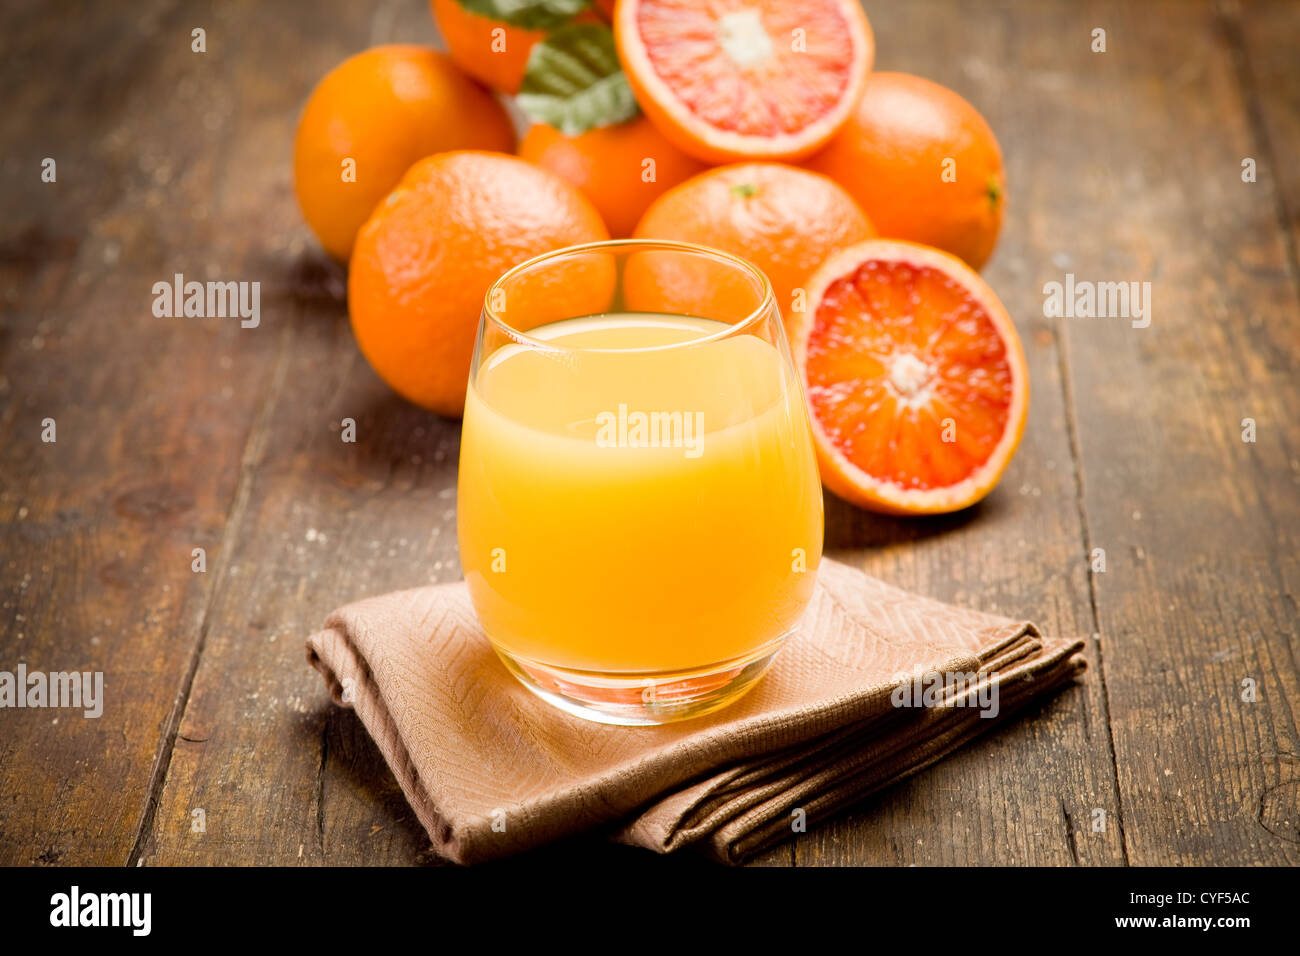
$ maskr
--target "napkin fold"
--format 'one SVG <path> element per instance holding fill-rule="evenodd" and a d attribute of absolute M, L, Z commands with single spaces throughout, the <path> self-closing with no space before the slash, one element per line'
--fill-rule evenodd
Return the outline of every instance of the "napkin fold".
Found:
<path fill-rule="evenodd" d="M 534 696 L 506 671 L 477 623 L 464 582 L 396 592 L 342 606 L 307 640 L 308 658 L 324 677 L 336 703 L 354 708 L 381 751 L 438 854 L 464 864 L 500 857 L 592 828 L 605 827 L 614 839 L 666 853 L 692 844 L 725 862 L 737 863 L 871 793 L 928 766 L 1025 705 L 1071 681 L 1083 667 L 1082 641 L 1042 636 L 1033 624 L 959 608 L 902 591 L 841 563 L 823 558 L 815 591 L 798 632 L 781 649 L 767 673 L 747 695 L 725 709 L 703 717 L 652 728 L 599 725 L 561 712 Z"/>

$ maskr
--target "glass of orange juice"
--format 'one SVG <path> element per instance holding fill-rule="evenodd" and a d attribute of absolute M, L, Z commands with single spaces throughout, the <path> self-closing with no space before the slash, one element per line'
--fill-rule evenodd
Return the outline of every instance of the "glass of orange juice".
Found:
<path fill-rule="evenodd" d="M 771 286 L 758 268 L 723 252 L 681 243 L 629 240 L 574 246 L 529 260 L 504 274 L 487 293 L 467 391 L 459 466 L 458 536 L 461 561 L 473 606 L 492 645 L 511 672 L 537 695 L 568 712 L 610 724 L 658 724 L 707 713 L 729 704 L 753 686 L 795 627 L 812 594 L 823 538 L 822 495 L 802 390 L 794 371 Z"/>

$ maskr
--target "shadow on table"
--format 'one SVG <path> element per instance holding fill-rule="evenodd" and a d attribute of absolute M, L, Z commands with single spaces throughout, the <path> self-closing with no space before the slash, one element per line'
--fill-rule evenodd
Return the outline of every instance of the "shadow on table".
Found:
<path fill-rule="evenodd" d="M 855 506 L 827 491 L 825 495 L 825 550 L 876 548 L 897 544 L 915 542 L 964 529 L 976 521 L 992 521 L 1004 509 L 1003 496 L 996 491 L 978 504 L 953 514 L 926 516 L 894 516 L 870 512 Z"/>
<path fill-rule="evenodd" d="M 273 291 L 276 296 L 294 303 L 305 312 L 332 314 L 346 322 L 347 269 L 344 265 L 333 260 L 318 249 L 313 249 L 288 260 L 275 259 L 274 270 L 279 280 Z M 320 315 L 314 315 L 313 319 L 318 320 Z"/>

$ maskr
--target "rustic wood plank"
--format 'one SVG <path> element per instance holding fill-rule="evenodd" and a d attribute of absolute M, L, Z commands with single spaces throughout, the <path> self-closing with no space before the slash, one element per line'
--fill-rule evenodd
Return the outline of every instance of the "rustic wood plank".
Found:
<path fill-rule="evenodd" d="M 1293 270 L 1300 271 L 1297 261 L 1297 247 L 1300 243 L 1300 165 L 1293 160 L 1300 152 L 1300 69 L 1297 65 L 1300 47 L 1300 5 L 1280 0 L 1253 0 L 1244 7 L 1238 4 L 1225 5 L 1223 18 L 1231 45 L 1236 53 L 1239 77 L 1255 129 L 1253 139 L 1263 155 L 1261 185 L 1276 191 L 1279 219 L 1290 236 L 1289 252 Z"/>
<path fill-rule="evenodd" d="M 193 547 L 219 555 L 243 451 L 269 368 L 266 333 L 252 335 L 235 320 L 165 319 L 154 316 L 152 284 L 182 271 L 191 278 L 241 278 L 239 261 L 214 257 L 207 203 L 227 179 L 218 159 L 229 131 L 227 105 L 207 95 L 212 63 L 190 50 L 191 16 L 153 2 L 134 5 L 129 16 L 111 5 L 81 4 L 74 29 L 40 4 L 6 10 L 0 71 L 7 106 L 0 114 L 0 138 L 8 145 L 3 172 L 5 216 L 0 221 L 0 269 L 4 290 L 0 366 L 0 669 L 103 671 L 105 701 L 97 720 L 69 710 L 6 710 L 0 718 L 0 863 L 125 864 L 138 835 L 197 653 L 214 575 L 191 571 Z M 241 177 L 248 188 L 265 192 L 274 171 L 249 167 Z M 42 419 L 55 419 L 57 442 L 42 443 Z M 56 182 L 40 181 L 43 158 L 55 159 Z M 252 214 L 243 226 L 256 234 L 265 220 Z"/>
<path fill-rule="evenodd" d="M 133 862 L 132 843 L 147 863 L 430 863 L 422 833 L 356 717 L 327 704 L 300 640 L 337 603 L 385 589 L 459 577 L 454 538 L 456 428 L 394 399 L 357 355 L 345 320 L 341 270 L 320 260 L 291 200 L 287 158 L 297 105 L 324 70 L 366 44 L 433 37 L 421 3 L 258 14 L 236 6 L 207 10 L 210 54 L 197 60 L 187 46 L 194 10 L 85 8 L 84 31 L 45 22 L 39 5 L 6 11 L 0 74 L 11 94 L 0 132 L 21 150 L 4 168 L 7 219 L 0 227 L 4 351 L 0 358 L 0 667 L 104 669 L 110 705 L 99 722 L 10 711 L 0 743 L 0 862 Z M 914 522 L 878 518 L 829 502 L 829 552 L 900 585 L 968 605 L 1030 616 L 1057 633 L 1099 633 L 1084 682 L 913 780 L 763 857 L 759 863 L 1296 863 L 1300 752 L 1294 724 L 1298 529 L 1296 224 L 1294 8 L 1279 4 L 1045 5 L 1009 0 L 972 12 L 943 3 L 869 4 L 884 67 L 921 72 L 961 90 L 988 115 L 1007 152 L 1011 204 L 1003 244 L 986 274 L 1018 321 L 1030 361 L 1035 395 L 1026 440 L 1000 490 L 970 515 Z M 261 329 L 152 319 L 148 286 L 175 271 L 263 281 Z M 1148 330 L 1112 320 L 1043 319 L 1041 285 L 1067 271 L 1095 280 L 1152 279 L 1157 312 Z M 591 837 L 539 851 L 508 867 L 625 861 L 629 852 Z M 60 157 L 60 186 L 51 196 L 30 172 L 45 154 Z M 45 406 L 57 407 L 60 442 L 44 447 L 33 438 Z M 209 574 L 189 573 L 189 548 L 208 546 Z M 1087 553 L 1105 547 L 1108 572 L 1088 577 Z M 1240 159 L 1259 158 L 1260 182 L 1240 183 Z M 1087 51 L 1095 26 L 1108 29 L 1109 53 Z M 339 442 L 338 421 L 356 418 L 358 444 Z M 1241 417 L 1260 423 L 1257 443 L 1240 442 Z M 1259 702 L 1239 701 L 1242 678 L 1258 680 Z M 1090 830 L 1094 808 L 1108 812 L 1106 832 Z"/>
<path fill-rule="evenodd" d="M 287 158 L 300 105 L 316 81 L 340 60 L 375 42 L 427 40 L 431 29 L 395 29 L 392 3 L 375 8 L 343 5 L 326 16 L 308 8 L 255 17 L 252 9 L 232 12 L 226 28 L 241 41 L 228 55 L 225 92 L 245 120 L 233 142 L 248 165 L 274 170 L 274 181 L 226 194 L 212 215 L 234 235 L 248 238 L 242 222 L 255 209 L 264 208 L 282 242 L 254 242 L 261 277 L 280 292 L 272 307 L 283 360 L 270 378 L 266 415 L 245 459 L 240 507 L 232 515 L 228 563 L 206 625 L 205 647 L 151 828 L 139 851 L 149 864 L 176 854 L 187 863 L 317 861 L 335 843 L 359 848 L 353 859 L 374 848 L 399 846 L 404 859 L 414 859 L 423 846 L 419 829 L 375 749 L 354 717 L 324 706 L 317 677 L 305 664 L 302 638 L 340 598 L 390 587 L 397 551 L 398 530 L 417 539 L 405 510 L 420 451 L 428 451 L 429 469 L 438 470 L 447 456 L 429 445 L 444 440 L 419 413 L 389 396 L 356 351 L 346 319 L 344 270 L 324 259 L 296 209 Z M 359 444 L 341 443 L 338 421 L 349 414 L 358 420 Z M 368 528 L 367 502 L 380 500 L 390 516 L 387 523 Z M 435 487 L 432 496 L 439 518 L 446 507 Z M 366 540 L 347 540 L 345 526 Z M 302 51 L 286 62 L 284 49 Z M 204 810 L 202 828 L 192 811 Z"/>
<path fill-rule="evenodd" d="M 1242 88 L 1232 9 L 1185 3 L 1113 4 L 1100 15 L 1071 6 L 1061 9 L 1061 44 L 1035 48 L 1029 67 L 1052 79 L 1052 106 L 1036 112 L 1042 154 L 1029 228 L 1060 251 L 1034 268 L 1034 280 L 1150 281 L 1151 325 L 1140 329 L 1124 318 L 1060 319 L 1082 468 L 1088 547 L 1106 550 L 1106 572 L 1092 575 L 1129 858 L 1135 864 L 1295 864 L 1300 858 L 1300 749 L 1293 712 L 1300 693 L 1295 654 L 1300 466 L 1298 292 L 1272 191 L 1275 168 L 1253 185 L 1241 181 L 1242 157 L 1264 156 L 1250 121 L 1250 90 Z M 1098 24 L 1108 29 L 1108 52 L 1091 54 L 1086 38 Z M 1244 417 L 1257 421 L 1258 441 L 1242 442 Z M 1242 701 L 1242 681 L 1257 683 L 1257 703 Z M 1041 25 L 1031 18 L 1021 28 L 1036 36 Z"/>
<path fill-rule="evenodd" d="M 306 662 L 302 640 L 335 605 L 370 593 L 459 576 L 454 539 L 454 494 L 458 429 L 400 401 L 373 375 L 356 349 L 346 319 L 344 270 L 324 260 L 297 214 L 286 184 L 275 204 L 277 217 L 305 253 L 268 255 L 264 267 L 273 274 L 301 277 L 284 302 L 286 361 L 276 382 L 271 414 L 248 467 L 246 505 L 230 532 L 236 545 L 226 580 L 212 608 L 209 635 L 151 834 L 142 851 L 146 862 L 425 862 L 427 841 L 378 753 L 354 715 L 333 708 Z M 433 31 L 428 12 L 386 5 L 372 11 L 348 10 L 341 19 L 311 15 L 273 17 L 247 55 L 246 70 L 271 74 L 285 43 L 299 46 L 298 30 L 312 32 L 292 76 L 281 76 L 275 108 L 266 111 L 263 141 L 288 149 L 298 106 L 318 78 L 345 56 L 376 42 L 429 41 Z M 357 443 L 341 442 L 340 423 L 345 416 L 357 420 Z M 192 810 L 205 810 L 206 832 L 195 832 Z M 267 203 L 265 191 L 246 195 L 248 204 Z M 234 206 L 223 213 L 234 226 L 241 210 Z"/>
<path fill-rule="evenodd" d="M 148 862 L 286 860 L 379 862 L 418 859 L 424 842 L 352 717 L 325 709 L 296 729 L 277 707 L 282 700 L 320 700 L 313 674 L 294 672 L 296 649 L 268 648 L 218 636 L 250 630 L 255 607 L 289 615 L 275 633 L 304 633 L 335 603 L 380 589 L 421 583 L 418 572 L 441 563 L 439 580 L 457 575 L 450 522 L 455 452 L 449 448 L 438 469 L 427 465 L 427 445 L 419 467 L 407 467 L 412 430 L 425 426 L 431 441 L 453 444 L 456 429 L 391 400 L 362 364 L 346 335 L 305 338 L 297 328 L 288 380 L 307 385 L 293 409 L 278 408 L 265 446 L 274 456 L 259 463 L 241 538 L 239 575 L 214 606 L 214 623 L 182 733 L 205 740 L 201 747 L 178 747 L 148 854 Z M 964 519 L 915 524 L 880 521 L 833 503 L 829 520 L 830 544 L 842 552 L 865 545 L 913 542 L 925 558 L 894 549 L 867 567 L 905 585 L 976 604 L 1004 601 L 1007 611 L 1032 599 L 1045 624 L 1077 633 L 1091 631 L 1084 576 L 1057 573 L 1082 544 L 1058 383 L 1056 408 L 1041 402 L 1043 449 L 1032 436 L 1021 456 L 1038 464 L 1008 476 L 1008 488 L 971 523 Z M 1120 854 L 1117 830 L 1085 842 L 1067 833 L 1097 805 L 1114 806 L 1107 751 L 1085 747 L 1088 708 L 1099 731 L 1105 724 L 1096 691 L 1083 687 L 1068 697 L 1064 710 L 1028 730 L 1013 730 L 1004 769 L 979 776 L 989 759 L 982 754 L 931 774 L 960 773 L 978 787 L 911 787 L 883 827 L 879 811 L 808 837 L 798 849 L 800 862 L 932 861 L 932 851 L 916 848 L 916 833 L 954 832 L 962 819 L 988 821 L 991 796 L 1016 790 L 1051 766 L 1058 793 L 1042 786 L 1012 814 L 1019 842 L 1010 852 L 969 840 L 972 861 L 1115 861 Z M 385 485 L 360 502 L 355 495 L 333 499 L 321 486 L 318 461 L 334 461 L 346 453 L 319 418 L 328 412 L 331 424 L 354 408 L 378 408 L 368 420 L 355 414 L 367 453 L 391 462 Z M 373 554 L 364 564 L 331 566 L 271 546 L 275 535 L 306 536 L 305 525 L 344 554 Z M 199 804 L 207 806 L 209 820 L 236 817 L 246 822 L 227 837 L 189 832 L 188 812 Z M 1034 354 L 1034 380 L 1056 383 L 1056 355 L 1050 329 L 1038 328 Z M 268 708 L 252 708 L 228 694 L 227 687 L 276 674 Z M 1006 562 L 996 588 L 949 571 L 951 565 L 980 567 L 995 553 L 1020 555 Z M 271 781 L 264 789 L 222 793 L 228 781 L 247 777 Z M 313 427 L 312 450 L 290 465 L 281 461 Z M 1088 754 L 1082 759 L 1046 760 L 1033 737 L 1043 733 L 1049 751 Z M 1042 528 L 1052 529 L 1051 559 L 1030 548 Z M 793 845 L 775 848 L 758 862 L 781 865 L 790 862 Z M 1041 612 L 1040 584 L 1049 584 L 1051 613 Z M 213 725 L 232 735 L 217 747 L 207 731 Z M 283 581 L 307 580 L 287 603 Z M 312 368 L 345 370 L 313 383 Z M 330 466 L 330 475 L 348 476 L 353 465 Z M 395 554 L 383 546 L 394 538 L 407 541 Z M 403 532 L 415 527 L 427 528 L 428 541 Z M 284 517 L 293 505 L 303 510 L 297 523 Z M 605 853 L 591 844 L 574 853 Z M 946 538 L 932 535 L 946 526 L 955 530 Z M 1055 502 L 1071 502 L 1062 518 Z M 245 555 L 258 571 L 244 572 Z M 341 739 L 357 745 L 345 753 Z"/>
<path fill-rule="evenodd" d="M 1025 101 L 1044 95 L 1026 73 L 1025 50 L 1056 23 L 1052 10 L 1035 15 L 1028 3 L 973 10 L 944 3 L 866 4 L 877 37 L 879 69 L 919 73 L 959 91 L 981 110 L 999 137 L 1007 168 L 1009 206 L 998 251 L 984 273 L 1017 323 L 1029 363 L 1032 393 L 1030 416 L 1022 446 L 996 492 L 969 513 L 934 519 L 894 519 L 867 514 L 828 497 L 827 529 L 829 552 L 897 585 L 963 605 L 1031 619 L 1051 633 L 1086 636 L 1094 632 L 1083 553 L 1083 541 L 1056 331 L 1044 317 L 1033 279 L 1043 240 L 1032 231 L 1029 217 L 1035 183 L 1043 174 L 1036 110 Z M 1090 667 L 1081 682 L 907 782 L 864 801 L 852 811 L 797 840 L 798 864 L 996 864 L 1009 865 L 1110 864 L 1123 862 L 1122 837 L 1095 645 L 1086 652 Z M 1104 832 L 1093 832 L 1090 820 L 1098 807 L 1112 820 Z"/>

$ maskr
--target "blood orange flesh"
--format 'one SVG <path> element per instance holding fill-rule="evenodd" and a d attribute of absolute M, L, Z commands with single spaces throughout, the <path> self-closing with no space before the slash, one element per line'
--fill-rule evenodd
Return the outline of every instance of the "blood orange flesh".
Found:
<path fill-rule="evenodd" d="M 702 160 L 719 162 L 747 158 L 793 159 L 809 155 L 844 125 L 862 90 L 874 56 L 874 41 L 868 21 L 855 0 L 720 0 L 708 4 L 693 0 L 625 0 L 616 7 L 615 26 L 620 56 L 638 102 L 667 138 Z"/>
<path fill-rule="evenodd" d="M 1019 442 L 1027 412 L 1028 382 L 1023 353 L 1011 320 L 991 289 L 958 259 L 938 250 L 897 240 L 870 240 L 841 251 L 812 279 L 807 315 L 793 317 L 791 337 L 804 378 L 825 482 L 835 493 L 867 508 L 900 513 L 931 513 L 956 510 L 978 501 L 995 485 Z"/>

